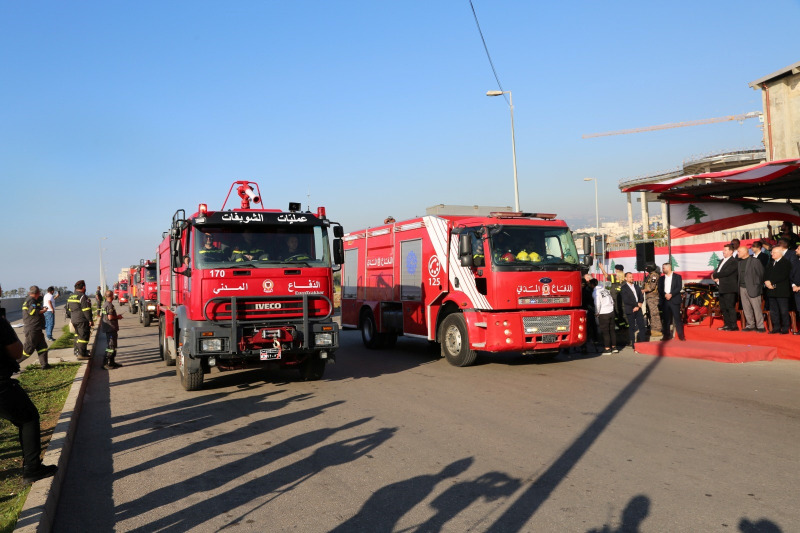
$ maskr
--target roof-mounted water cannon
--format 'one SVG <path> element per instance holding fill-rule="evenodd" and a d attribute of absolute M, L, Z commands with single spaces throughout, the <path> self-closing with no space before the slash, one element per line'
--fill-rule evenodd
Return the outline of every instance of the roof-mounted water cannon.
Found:
<path fill-rule="evenodd" d="M 261 203 L 261 199 L 255 192 L 252 188 L 249 183 L 238 185 L 237 191 L 242 201 L 241 206 L 242 209 L 250 209 L 250 202 L 257 203 Z"/>
<path fill-rule="evenodd" d="M 290 202 L 289 204 L 288 211 L 291 212 L 299 212 L 301 209 L 301 203 L 299 202 Z"/>
<path fill-rule="evenodd" d="M 260 189 L 256 182 L 244 181 L 235 181 L 231 186 L 220 210 L 224 211 L 233 190 L 236 187 L 237 192 L 241 199 L 241 209 L 251 209 L 250 202 L 261 204 L 261 208 L 263 209 L 263 203 L 261 199 Z"/>

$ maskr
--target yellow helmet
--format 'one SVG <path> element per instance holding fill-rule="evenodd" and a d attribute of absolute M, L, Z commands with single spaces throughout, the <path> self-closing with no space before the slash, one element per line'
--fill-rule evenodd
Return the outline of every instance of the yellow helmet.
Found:
<path fill-rule="evenodd" d="M 534 262 L 539 262 L 541 261 L 541 257 L 538 253 L 534 252 L 532 252 L 528 254 L 529 261 Z"/>
<path fill-rule="evenodd" d="M 516 259 L 520 261 L 528 261 L 529 259 L 529 255 L 525 250 L 521 251 L 516 255 Z"/>

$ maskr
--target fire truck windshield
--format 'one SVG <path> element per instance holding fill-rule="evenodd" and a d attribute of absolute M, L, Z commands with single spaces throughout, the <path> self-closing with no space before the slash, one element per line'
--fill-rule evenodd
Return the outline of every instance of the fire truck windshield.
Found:
<path fill-rule="evenodd" d="M 512 226 L 504 225 L 489 228 L 489 241 L 493 265 L 513 267 L 517 270 L 524 268 L 538 269 L 543 267 L 552 268 L 559 264 L 567 268 L 578 267 L 578 255 L 572 235 L 568 228 L 560 227 Z"/>
<path fill-rule="evenodd" d="M 146 268 L 145 271 L 145 281 L 148 282 L 156 282 L 157 280 L 157 275 L 156 268 L 154 267 L 152 268 Z"/>
<path fill-rule="evenodd" d="M 119 289 L 123 291 L 127 291 L 128 287 L 128 286 L 126 281 L 123 281 L 119 283 Z"/>
<path fill-rule="evenodd" d="M 216 227 L 203 225 L 194 229 L 194 262 L 196 268 L 205 269 L 235 268 L 239 267 L 256 268 L 270 268 L 290 266 L 330 267 L 330 261 L 327 228 L 320 226 L 301 226 L 289 228 L 284 226 Z"/>

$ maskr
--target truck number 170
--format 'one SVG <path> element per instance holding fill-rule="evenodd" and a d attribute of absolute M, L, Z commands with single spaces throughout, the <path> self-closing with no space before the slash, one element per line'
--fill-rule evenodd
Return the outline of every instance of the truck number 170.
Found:
<path fill-rule="evenodd" d="M 213 278 L 220 278 L 225 277 L 225 271 L 223 270 L 219 270 L 213 269 L 210 271 L 212 279 Z"/>

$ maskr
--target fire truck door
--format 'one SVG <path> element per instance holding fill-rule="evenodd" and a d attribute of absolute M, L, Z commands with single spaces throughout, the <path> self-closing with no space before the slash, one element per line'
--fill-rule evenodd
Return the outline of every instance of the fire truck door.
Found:
<path fill-rule="evenodd" d="M 422 251 L 422 239 L 414 239 L 400 242 L 401 269 L 400 274 L 400 295 L 403 311 L 403 332 L 407 334 L 427 335 L 427 329 L 423 302 Z"/>

